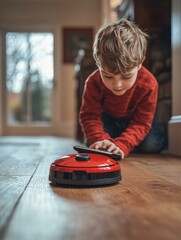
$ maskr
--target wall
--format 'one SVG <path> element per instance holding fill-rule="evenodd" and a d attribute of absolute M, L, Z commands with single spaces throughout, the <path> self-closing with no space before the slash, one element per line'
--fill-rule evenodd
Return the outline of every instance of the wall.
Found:
<path fill-rule="evenodd" d="M 74 64 L 64 64 L 62 60 L 62 53 L 63 49 L 62 42 L 62 27 L 92 27 L 96 31 L 100 23 L 100 1 L 98 0 L 36 0 L 0 0 L 0 30 L 7 27 L 9 28 L 20 27 L 48 26 L 55 28 L 57 33 L 57 37 L 60 45 L 55 48 L 60 53 L 56 60 L 58 64 L 55 69 L 56 73 L 57 82 L 56 86 L 59 88 L 57 101 L 60 103 L 60 109 L 57 109 L 57 119 L 59 119 L 59 123 L 57 123 L 57 134 L 65 136 L 74 136 L 75 116 L 75 106 L 76 102 L 75 95 L 75 87 L 76 82 L 74 78 Z"/>
<path fill-rule="evenodd" d="M 2 54 L 1 43 L 0 46 L 0 96 L 3 96 L 2 95 L 3 90 L 2 85 L 2 80 L 1 82 L 2 76 L 2 61 L 1 52 Z M 3 131 L 2 126 L 2 116 L 3 118 L 2 113 L 3 104 L 1 98 L 1 97 L 0 98 L 0 134 L 1 136 Z M 2 41 L 1 34 L 0 35 L 0 43 Z"/>
<path fill-rule="evenodd" d="M 181 26 L 181 1 L 179 0 L 173 0 L 172 3 L 172 60 L 172 73 L 173 71 L 172 78 L 172 116 L 169 122 L 169 152 L 177 155 L 181 156 Z"/>

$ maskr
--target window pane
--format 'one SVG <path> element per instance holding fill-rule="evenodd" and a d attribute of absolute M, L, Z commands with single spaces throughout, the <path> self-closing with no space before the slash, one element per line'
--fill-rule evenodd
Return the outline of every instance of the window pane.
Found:
<path fill-rule="evenodd" d="M 8 102 L 8 124 L 29 124 L 27 125 L 49 123 L 52 119 L 51 105 L 54 73 L 53 50 L 53 33 L 20 33 L 10 32 L 6 34 L 6 79 Z"/>

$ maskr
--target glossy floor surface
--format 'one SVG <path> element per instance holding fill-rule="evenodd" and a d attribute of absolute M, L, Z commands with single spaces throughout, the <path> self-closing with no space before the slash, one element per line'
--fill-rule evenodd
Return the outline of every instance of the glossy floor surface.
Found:
<path fill-rule="evenodd" d="M 115 185 L 104 187 L 84 188 L 52 186 L 48 179 L 50 163 L 58 157 L 71 153 L 75 153 L 72 147 L 76 142 L 74 140 L 54 137 L 0 137 L 0 240 L 91 240 L 95 239 L 114 240 L 179 240 L 181 235 L 181 158 L 177 157 L 169 156 L 165 154 L 157 155 L 132 155 L 121 161 L 122 181 Z"/>

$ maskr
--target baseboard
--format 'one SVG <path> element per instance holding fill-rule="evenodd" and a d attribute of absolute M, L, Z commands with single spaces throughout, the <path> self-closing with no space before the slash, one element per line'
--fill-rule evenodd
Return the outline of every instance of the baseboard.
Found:
<path fill-rule="evenodd" d="M 181 117 L 180 115 L 178 116 L 173 116 L 170 120 L 168 124 L 168 132 L 169 136 L 168 139 L 169 139 L 168 143 L 168 147 L 169 153 L 176 155 L 181 156 Z"/>
<path fill-rule="evenodd" d="M 75 134 L 75 123 L 72 121 L 68 121 L 70 122 L 63 122 L 58 126 L 48 127 L 50 126 L 30 126 L 32 127 L 21 126 L 9 127 L 5 129 L 4 127 L 3 131 L 4 130 L 1 134 L 1 128 L 0 129 L 0 137 L 1 135 L 14 136 L 38 136 L 53 135 L 63 137 L 74 138 Z M 0 121 L 0 126 L 1 126 L 1 122 Z"/>

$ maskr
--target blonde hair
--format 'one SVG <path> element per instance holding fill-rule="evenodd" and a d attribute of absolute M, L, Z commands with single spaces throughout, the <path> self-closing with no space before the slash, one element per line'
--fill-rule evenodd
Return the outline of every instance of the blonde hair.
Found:
<path fill-rule="evenodd" d="M 96 34 L 94 43 L 93 48 L 93 55 L 96 62 L 97 66 L 102 68 L 106 67 L 114 73 L 121 72 L 123 75 L 129 72 L 130 70 L 139 65 L 144 61 L 146 53 L 147 47 L 147 39 L 148 35 L 139 29 L 134 23 L 129 21 L 130 20 L 122 19 L 115 23 L 111 23 L 101 27 Z"/>

